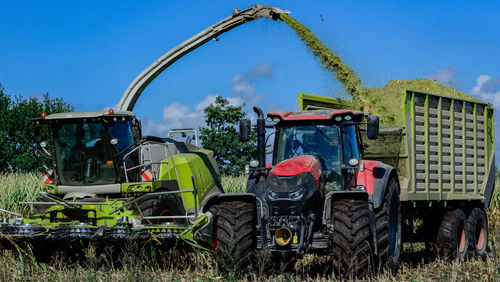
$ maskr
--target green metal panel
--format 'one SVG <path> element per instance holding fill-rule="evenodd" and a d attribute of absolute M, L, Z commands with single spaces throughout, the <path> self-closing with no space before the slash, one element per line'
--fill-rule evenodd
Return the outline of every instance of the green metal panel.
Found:
<path fill-rule="evenodd" d="M 408 149 L 409 175 L 412 175 L 410 192 L 401 198 L 412 201 L 435 200 L 482 199 L 489 170 L 494 168 L 489 167 L 494 148 L 493 131 L 493 108 L 487 104 L 409 90 L 404 90 L 403 95 L 403 115 L 405 119 L 406 127 L 412 127 L 406 130 L 406 137 Z"/>
<path fill-rule="evenodd" d="M 216 180 L 209 168 L 205 165 L 204 160 L 197 154 L 189 153 L 174 154 L 170 161 L 164 160 L 160 166 L 159 180 L 178 180 L 180 190 L 189 190 L 196 189 L 197 191 L 196 195 L 192 193 L 180 193 L 185 209 L 188 210 L 196 208 L 203 199 L 216 184 Z M 177 175 L 179 175 L 179 179 L 177 179 Z"/>
<path fill-rule="evenodd" d="M 442 145 L 443 147 L 442 140 L 442 127 L 443 123 L 442 122 L 438 122 L 438 135 L 437 139 L 438 145 L 438 167 L 442 167 L 443 165 L 443 156 Z M 439 169 L 438 174 L 438 182 L 439 198 L 441 201 L 443 194 L 443 185 L 442 181 L 443 181 L 442 171 L 443 170 Z M 440 121 L 442 120 L 442 97 L 438 97 L 438 111 L 437 120 Z"/>
<path fill-rule="evenodd" d="M 473 129 L 473 150 L 474 160 L 478 159 L 477 137 L 477 104 L 474 104 L 473 109 L 473 124 L 474 122 Z M 474 166 L 474 189 L 476 195 L 478 192 L 478 165 Z"/>
<path fill-rule="evenodd" d="M 298 92 L 299 105 L 299 109 L 302 110 L 329 109 L 346 109 L 351 107 L 350 102 L 346 100 L 323 96 L 312 94 Z"/>
<path fill-rule="evenodd" d="M 466 186 L 467 180 L 466 175 L 466 103 L 464 100 L 462 103 L 462 155 L 462 192 L 465 196 L 466 190 Z"/>
<path fill-rule="evenodd" d="M 451 140 L 450 149 L 450 175 L 453 176 L 455 175 L 455 141 L 454 143 L 455 137 L 455 125 L 454 118 L 455 100 L 451 100 L 450 107 L 450 142 Z M 455 177 L 451 177 L 450 180 L 450 189 L 452 194 L 455 193 Z"/>
<path fill-rule="evenodd" d="M 430 166 L 429 155 L 429 97 L 427 94 L 425 97 L 424 108 L 425 108 L 424 117 L 425 122 L 424 126 L 425 130 L 424 136 L 425 140 L 425 168 L 426 172 L 428 171 Z M 425 191 L 427 196 L 429 196 L 430 190 L 430 184 L 429 173 L 425 173 Z M 429 198 L 426 199 L 429 200 Z"/>

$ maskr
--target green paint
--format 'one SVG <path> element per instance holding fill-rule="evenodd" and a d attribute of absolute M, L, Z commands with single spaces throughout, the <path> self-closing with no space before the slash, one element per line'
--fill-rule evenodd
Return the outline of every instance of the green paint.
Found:
<path fill-rule="evenodd" d="M 290 26 L 305 43 L 309 47 L 311 52 L 320 59 L 324 69 L 332 72 L 335 74 L 335 78 L 341 83 L 348 94 L 355 99 L 362 99 L 369 94 L 369 90 L 362 83 L 360 78 L 354 70 L 343 63 L 342 59 L 329 48 L 324 45 L 322 41 L 317 38 L 312 32 L 287 14 L 281 14 L 280 16 L 283 21 Z"/>

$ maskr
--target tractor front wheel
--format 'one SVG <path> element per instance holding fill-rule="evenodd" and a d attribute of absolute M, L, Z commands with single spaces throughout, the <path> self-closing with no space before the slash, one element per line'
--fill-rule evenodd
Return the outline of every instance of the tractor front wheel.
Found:
<path fill-rule="evenodd" d="M 216 254 L 219 269 L 227 271 L 235 271 L 244 270 L 250 266 L 256 245 L 255 230 L 255 208 L 253 204 L 242 201 L 233 201 L 229 202 L 222 202 L 217 204 L 209 210 L 214 213 L 214 231 L 212 243 Z"/>
<path fill-rule="evenodd" d="M 370 237 L 369 215 L 370 213 L 367 200 L 345 199 L 333 201 L 333 212 L 332 223 L 334 227 L 333 239 L 333 253 L 332 255 L 334 271 L 342 275 L 359 278 L 364 277 L 370 274 L 373 267 L 373 255 Z"/>

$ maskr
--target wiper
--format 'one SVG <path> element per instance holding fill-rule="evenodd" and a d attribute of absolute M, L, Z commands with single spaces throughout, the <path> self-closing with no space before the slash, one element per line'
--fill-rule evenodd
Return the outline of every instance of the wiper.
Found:
<path fill-rule="evenodd" d="M 333 140 L 320 128 L 315 124 L 313 123 L 311 123 L 316 129 L 328 139 L 328 141 L 332 142 L 335 140 Z"/>
<path fill-rule="evenodd" d="M 119 156 L 135 145 L 137 145 L 140 141 L 144 141 L 146 139 L 142 138 L 138 138 L 135 142 L 131 144 L 119 152 L 115 154 L 115 158 L 117 156 Z"/>

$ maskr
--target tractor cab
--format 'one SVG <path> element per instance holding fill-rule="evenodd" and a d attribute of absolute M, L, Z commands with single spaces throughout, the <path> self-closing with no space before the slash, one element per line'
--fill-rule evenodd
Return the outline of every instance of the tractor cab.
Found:
<path fill-rule="evenodd" d="M 378 135 L 378 116 L 366 116 L 367 123 L 364 123 L 365 114 L 359 111 L 343 110 L 307 110 L 305 111 L 276 111 L 268 113 L 266 120 L 275 124 L 264 126 L 275 128 L 274 148 L 272 152 L 272 164 L 266 168 L 272 175 L 274 168 L 283 169 L 284 165 L 289 166 L 287 173 L 296 174 L 296 165 L 305 157 L 295 158 L 307 155 L 312 157 L 318 164 L 318 173 L 321 177 L 321 190 L 325 192 L 343 190 L 349 190 L 353 184 L 354 168 L 359 165 L 363 154 L 363 145 L 361 135 L 361 130 L 368 130 L 369 139 L 376 139 Z M 259 162 L 262 168 L 264 157 L 259 156 Z M 366 129 L 359 126 L 363 124 L 367 124 Z M 266 151 L 258 149 L 258 154 Z M 254 170 L 258 170 L 259 166 L 254 166 Z M 242 129 L 243 135 L 248 130 Z M 241 127 L 246 127 L 242 123 Z M 246 139 L 242 135 L 242 140 Z"/>
<path fill-rule="evenodd" d="M 37 154 L 52 159 L 55 173 L 52 180 L 59 185 L 66 186 L 85 186 L 115 184 L 122 181 L 125 176 L 123 175 L 124 157 L 133 147 L 136 142 L 140 137 L 140 124 L 132 112 L 116 112 L 111 111 L 100 111 L 54 114 L 31 120 L 35 127 L 35 141 L 40 144 L 41 150 Z M 40 140 L 40 130 L 44 125 L 48 131 L 51 140 Z M 137 157 L 132 156 L 126 159 L 129 167 L 134 165 L 133 161 L 137 162 Z"/>
<path fill-rule="evenodd" d="M 320 164 L 319 167 L 324 181 L 323 185 L 324 191 L 342 190 L 340 189 L 348 183 L 342 183 L 341 171 L 351 166 L 349 160 L 354 159 L 359 160 L 361 153 L 361 142 L 357 133 L 359 124 L 358 119 L 362 119 L 362 116 L 357 113 L 350 115 L 339 116 L 338 120 L 333 119 L 329 116 L 336 114 L 331 111 L 308 111 L 306 112 L 273 112 L 268 114 L 268 121 L 277 121 L 276 128 L 275 148 L 273 152 L 273 165 L 277 165 L 283 161 L 289 159 L 302 155 L 310 155 L 315 157 Z"/>

